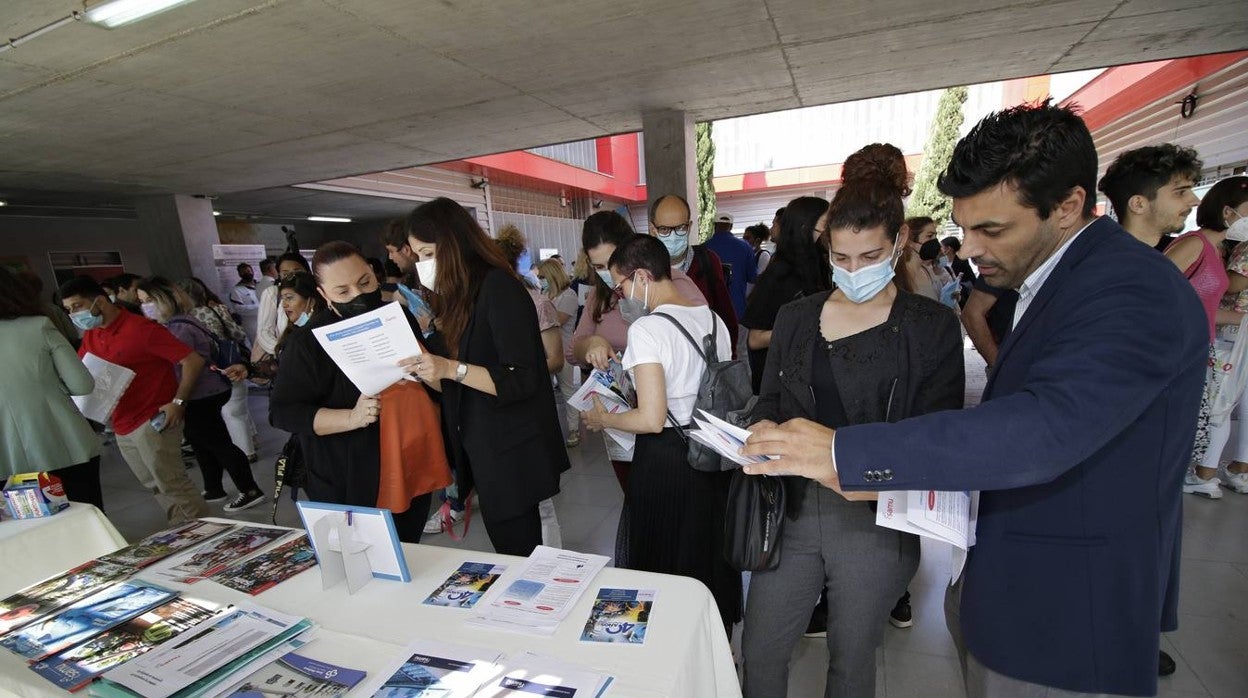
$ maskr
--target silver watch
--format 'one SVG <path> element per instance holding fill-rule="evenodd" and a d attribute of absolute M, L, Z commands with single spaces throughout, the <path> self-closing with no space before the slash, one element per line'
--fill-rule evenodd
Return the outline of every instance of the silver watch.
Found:
<path fill-rule="evenodd" d="M 185 400 L 178 398 L 175 397 L 171 402 L 175 405 L 180 406 L 184 406 L 185 404 Z"/>
<path fill-rule="evenodd" d="M 457 366 L 454 381 L 461 384 L 466 377 L 468 370 L 468 364 L 461 362 Z"/>

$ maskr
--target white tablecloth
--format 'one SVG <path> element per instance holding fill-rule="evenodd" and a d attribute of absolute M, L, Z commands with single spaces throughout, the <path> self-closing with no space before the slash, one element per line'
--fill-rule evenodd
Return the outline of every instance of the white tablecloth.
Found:
<path fill-rule="evenodd" d="M 21 589 L 92 559 L 114 551 L 128 544 L 103 513 L 91 504 L 71 503 L 69 508 L 51 517 L 21 520 L 7 519 L 0 523 L 0 599 Z"/>
<path fill-rule="evenodd" d="M 253 598 L 206 580 L 193 586 L 171 585 L 189 595 L 227 603 L 249 599 L 278 611 L 309 617 L 319 626 L 317 637 L 303 652 L 319 660 L 368 671 L 371 679 L 401 655 L 403 646 L 417 638 L 487 647 L 511 654 L 527 650 L 552 656 L 615 676 L 609 697 L 657 696 L 702 697 L 741 695 L 729 644 L 714 600 L 704 584 L 689 578 L 610 568 L 603 570 L 554 637 L 538 637 L 464 626 L 470 610 L 422 605 L 423 600 L 464 561 L 520 565 L 521 558 L 443 547 L 404 545 L 412 580 L 408 584 L 375 579 L 356 595 L 349 595 L 344 584 L 325 591 L 316 567 Z M 599 587 L 658 589 L 644 646 L 583 643 L 578 638 Z M 14 655 L 0 649 L 0 695 L 7 690 L 20 697 L 65 695 L 24 667 Z"/>

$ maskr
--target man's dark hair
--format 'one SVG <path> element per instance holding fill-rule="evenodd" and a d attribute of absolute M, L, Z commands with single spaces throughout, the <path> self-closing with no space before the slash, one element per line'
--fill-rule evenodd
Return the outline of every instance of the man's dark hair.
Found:
<path fill-rule="evenodd" d="M 241 274 L 242 270 L 246 268 L 251 268 L 250 264 L 246 262 L 240 262 L 236 267 L 236 271 Z"/>
<path fill-rule="evenodd" d="M 141 276 L 131 273 L 123 273 L 110 277 L 101 282 L 101 286 L 105 288 L 110 288 L 116 291 L 127 290 L 135 283 L 141 280 Z"/>
<path fill-rule="evenodd" d="M 688 218 L 692 221 L 692 210 L 688 201 L 682 195 L 672 193 L 659 196 L 650 204 L 648 215 L 648 220 L 653 222 L 656 211 L 661 202 L 666 198 L 674 198 L 683 204 L 688 214 Z"/>
<path fill-rule="evenodd" d="M 276 263 L 275 257 L 267 256 L 259 262 L 259 268 L 261 273 L 263 274 L 274 269 Z"/>
<path fill-rule="evenodd" d="M 383 246 L 389 246 L 393 247 L 397 250 L 409 245 L 405 222 L 403 219 L 394 219 L 387 222 L 383 227 L 380 236 Z"/>
<path fill-rule="evenodd" d="M 80 275 L 71 279 L 60 286 L 58 290 L 60 298 L 65 299 L 75 296 L 78 296 L 88 300 L 107 295 L 97 281 L 89 276 Z"/>
<path fill-rule="evenodd" d="M 774 219 L 776 219 L 780 222 L 782 222 L 785 214 L 786 207 L 782 207 L 776 210 L 774 215 Z"/>
<path fill-rule="evenodd" d="M 671 278 L 671 259 L 666 247 L 656 237 L 637 235 L 617 247 L 608 262 L 608 268 L 616 270 L 623 277 L 631 277 L 638 269 L 644 269 L 657 281 Z"/>
<path fill-rule="evenodd" d="M 961 242 L 957 237 L 949 236 L 940 240 L 941 244 L 956 252 L 960 251 Z"/>
<path fill-rule="evenodd" d="M 391 260 L 388 259 L 383 262 L 385 273 L 385 277 L 396 277 L 401 278 L 403 274 L 399 267 Z"/>
<path fill-rule="evenodd" d="M 1174 176 L 1183 176 L 1195 182 L 1199 177 L 1203 164 L 1194 149 L 1164 143 L 1156 146 L 1148 146 L 1121 153 L 1109 167 L 1099 183 L 1099 190 L 1105 194 L 1120 222 L 1124 222 L 1129 213 L 1128 202 L 1132 196 L 1141 195 L 1151 201 L 1155 199 L 1159 189 L 1169 183 Z"/>
<path fill-rule="evenodd" d="M 307 273 L 311 273 L 311 267 L 307 259 L 302 254 L 295 252 L 287 252 L 277 257 L 277 263 L 280 267 L 280 263 L 287 261 L 295 262 L 302 266 Z"/>
<path fill-rule="evenodd" d="M 1226 230 L 1227 226 L 1223 212 L 1225 207 L 1236 209 L 1248 200 L 1248 176 L 1235 176 L 1221 180 L 1215 184 L 1206 192 L 1196 210 L 1196 217 L 1197 225 L 1203 228 L 1220 232 Z"/>
<path fill-rule="evenodd" d="M 1096 149 L 1087 126 L 1073 108 L 1055 106 L 1047 99 L 1040 104 L 1022 105 L 990 114 L 982 120 L 956 145 L 949 164 L 938 180 L 938 188 L 943 194 L 955 198 L 969 197 L 1003 183 L 1016 187 L 1022 204 L 1035 210 L 1041 219 L 1046 220 L 1054 209 L 1077 185 L 1086 192 L 1082 215 L 1091 217 L 1095 206 L 1097 159 Z"/>
<path fill-rule="evenodd" d="M 5 267 L 0 266 L 0 320 L 8 320 L 22 317 L 43 315 L 43 310 L 39 302 L 37 293 L 33 293 L 29 283 L 18 276 Z"/>

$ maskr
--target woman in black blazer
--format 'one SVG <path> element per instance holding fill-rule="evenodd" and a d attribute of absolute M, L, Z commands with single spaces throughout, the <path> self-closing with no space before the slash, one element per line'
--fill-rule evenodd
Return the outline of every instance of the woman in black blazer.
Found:
<path fill-rule="evenodd" d="M 450 199 L 439 198 L 415 208 L 405 221 L 409 243 L 418 259 L 416 267 L 420 282 L 434 293 L 433 303 L 439 332 L 445 337 L 448 357 L 428 353 L 403 362 L 409 372 L 443 394 L 443 413 L 461 498 L 476 488 L 486 529 L 497 553 L 527 556 L 542 541 L 538 503 L 559 493 L 559 475 L 570 467 L 560 430 L 534 303 L 517 275 L 496 246 L 466 210 Z"/>

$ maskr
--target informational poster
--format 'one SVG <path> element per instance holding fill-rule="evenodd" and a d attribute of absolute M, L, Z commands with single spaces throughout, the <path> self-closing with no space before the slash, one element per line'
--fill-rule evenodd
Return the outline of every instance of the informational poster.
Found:
<path fill-rule="evenodd" d="M 224 300 L 231 290 L 239 281 L 237 266 L 241 263 L 251 264 L 256 277 L 260 276 L 259 267 L 259 262 L 267 256 L 266 247 L 261 244 L 215 244 L 213 247 L 214 263 L 218 276 L 218 287 Z"/>

